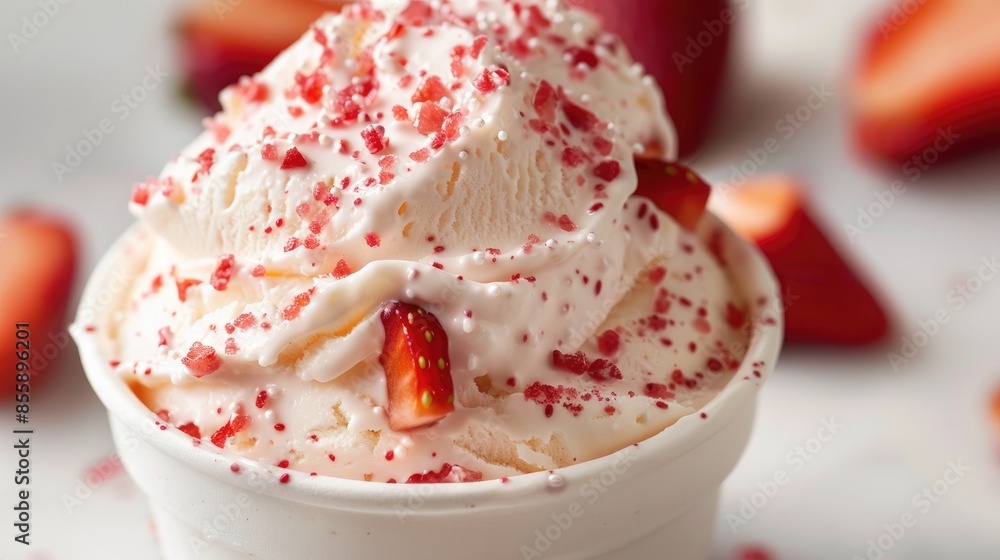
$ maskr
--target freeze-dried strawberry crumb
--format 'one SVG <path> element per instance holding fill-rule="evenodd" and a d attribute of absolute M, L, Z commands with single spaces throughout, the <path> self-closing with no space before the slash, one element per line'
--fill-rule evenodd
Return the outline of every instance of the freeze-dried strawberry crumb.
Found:
<path fill-rule="evenodd" d="M 558 104 L 558 96 L 556 91 L 549 82 L 542 80 L 539 85 L 535 93 L 533 101 L 533 105 L 540 119 L 548 123 L 554 123 L 556 119 L 556 111 Z"/>
<path fill-rule="evenodd" d="M 418 131 L 425 136 L 442 131 L 445 119 L 449 116 L 449 112 L 432 102 L 425 102 L 421 106 L 415 119 L 414 124 Z"/>
<path fill-rule="evenodd" d="M 199 378 L 213 374 L 221 368 L 222 362 L 215 349 L 198 342 L 194 342 L 191 346 L 187 355 L 182 358 L 182 363 L 194 377 Z"/>
<path fill-rule="evenodd" d="M 589 365 L 586 355 L 582 352 L 577 352 L 571 355 L 562 353 L 558 350 L 554 350 L 552 356 L 552 361 L 555 368 L 564 370 L 573 373 L 577 375 L 581 375 L 586 372 Z"/>
<path fill-rule="evenodd" d="M 189 422 L 176 427 L 178 430 L 196 439 L 201 439 L 201 433 L 199 428 L 196 424 Z"/>
<path fill-rule="evenodd" d="M 613 143 L 606 139 L 598 136 L 593 139 L 592 144 L 594 148 L 600 155 L 605 156 L 609 156 L 613 149 Z"/>
<path fill-rule="evenodd" d="M 423 81 L 411 98 L 413 103 L 426 102 L 437 103 L 444 99 L 451 99 L 451 92 L 445 85 L 439 76 L 433 75 Z"/>
<path fill-rule="evenodd" d="M 674 393 L 670 391 L 665 384 L 653 383 L 647 383 L 644 388 L 644 394 L 649 397 L 659 399 L 668 399 L 674 397 Z"/>
<path fill-rule="evenodd" d="M 261 149 L 261 155 L 262 159 L 270 161 L 276 161 L 278 158 L 278 153 L 275 144 L 264 144 Z"/>
<path fill-rule="evenodd" d="M 320 242 L 318 238 L 313 235 L 308 235 L 303 244 L 306 249 L 313 250 L 319 248 Z"/>
<path fill-rule="evenodd" d="M 201 284 L 201 282 L 197 280 L 187 279 L 182 280 L 176 280 L 179 300 L 186 303 L 187 299 L 188 290 L 192 287 Z"/>
<path fill-rule="evenodd" d="M 249 416 L 238 412 L 232 416 L 230 420 L 222 427 L 212 435 L 210 439 L 213 444 L 220 448 L 224 448 L 227 440 L 243 430 L 249 425 L 250 421 Z"/>
<path fill-rule="evenodd" d="M 245 101 L 258 103 L 266 101 L 269 97 L 270 93 L 269 89 L 267 85 L 253 80 L 249 80 L 236 86 L 236 92 L 243 97 Z"/>
<path fill-rule="evenodd" d="M 445 463 L 439 472 L 429 471 L 412 475 L 406 481 L 407 484 L 448 483 L 457 483 L 478 482 L 483 479 L 483 473 L 455 465 L 455 466 Z"/>
<path fill-rule="evenodd" d="M 427 148 L 422 148 L 414 152 L 409 155 L 410 159 L 418 163 L 426 162 L 429 158 L 431 154 L 430 150 Z"/>
<path fill-rule="evenodd" d="M 234 321 L 234 325 L 242 330 L 246 330 L 253 327 L 256 323 L 256 319 L 253 314 L 249 313 L 244 313 L 237 317 Z"/>
<path fill-rule="evenodd" d="M 409 116 L 406 108 L 399 105 L 395 105 L 392 109 L 392 113 L 395 120 L 400 122 L 409 120 Z"/>
<path fill-rule="evenodd" d="M 371 232 L 367 234 L 365 238 L 367 243 L 369 247 L 379 247 L 381 243 L 380 237 L 376 232 Z"/>
<path fill-rule="evenodd" d="M 572 66 L 576 67 L 582 64 L 590 68 L 596 68 L 599 63 L 597 56 L 592 50 L 579 47 L 570 47 L 565 52 L 567 58 Z"/>
<path fill-rule="evenodd" d="M 380 153 L 389 144 L 388 140 L 385 136 L 385 128 L 382 126 L 369 125 L 360 133 L 369 152 L 374 155 Z"/>
<path fill-rule="evenodd" d="M 340 259 L 337 264 L 335 268 L 333 273 L 334 277 L 340 279 L 349 276 L 352 272 L 350 267 L 344 259 Z"/>
<path fill-rule="evenodd" d="M 225 291 L 232 277 L 235 264 L 235 257 L 232 255 L 227 255 L 222 258 L 211 278 L 210 283 L 217 291 Z"/>
<path fill-rule="evenodd" d="M 649 270 L 648 277 L 651 283 L 657 284 L 662 281 L 666 274 L 666 270 L 663 266 L 659 266 Z"/>
<path fill-rule="evenodd" d="M 457 112 L 449 115 L 445 120 L 442 126 L 442 132 L 445 137 L 449 139 L 455 139 L 460 135 L 460 131 L 462 124 L 464 121 L 464 115 Z"/>
<path fill-rule="evenodd" d="M 598 381 L 604 381 L 610 379 L 622 379 L 623 376 L 620 370 L 616 365 L 605 359 L 597 359 L 588 366 L 586 373 L 592 378 Z"/>
<path fill-rule="evenodd" d="M 293 304 L 289 305 L 283 312 L 284 318 L 289 321 L 296 319 L 300 314 L 303 308 L 307 307 L 311 302 L 311 297 L 308 292 L 299 294 L 295 298 Z"/>
<path fill-rule="evenodd" d="M 286 153 L 283 161 L 281 167 L 284 170 L 300 168 L 308 166 L 308 162 L 298 149 L 292 146 Z"/>
<path fill-rule="evenodd" d="M 266 268 L 262 265 L 258 265 L 252 270 L 251 274 L 253 277 L 258 278 L 264 277 L 266 274 Z"/>
<path fill-rule="evenodd" d="M 150 194 L 149 183 L 135 183 L 133 187 L 131 195 L 131 202 L 144 207 L 148 202 Z"/>
<path fill-rule="evenodd" d="M 239 348 L 234 338 L 228 338 L 226 342 L 225 351 L 226 355 L 230 355 L 231 356 L 237 354 L 239 350 Z"/>
<path fill-rule="evenodd" d="M 443 133 L 433 133 L 431 137 L 431 144 L 430 148 L 433 150 L 438 150 L 442 148 L 446 142 L 447 138 Z"/>
<path fill-rule="evenodd" d="M 488 43 L 489 40 L 487 36 L 481 35 L 474 39 L 469 51 L 469 55 L 473 60 L 478 59 Z"/>
<path fill-rule="evenodd" d="M 195 173 L 191 181 L 196 181 L 201 175 L 209 173 L 214 163 L 215 155 L 215 149 L 209 148 L 201 152 L 194 160 L 199 164 L 199 168 Z"/>
<path fill-rule="evenodd" d="M 577 228 L 574 222 L 570 219 L 568 215 L 564 214 L 558 218 L 557 223 L 558 227 L 564 231 L 569 232 L 574 232 Z"/>
<path fill-rule="evenodd" d="M 412 0 L 399 15 L 399 19 L 413 26 L 422 26 L 433 16 L 433 9 L 425 2 L 421 0 Z"/>
<path fill-rule="evenodd" d="M 585 132 L 593 131 L 599 123 L 598 118 L 590 111 L 576 104 L 564 97 L 562 101 L 562 109 L 572 127 Z"/>
<path fill-rule="evenodd" d="M 307 75 L 300 73 L 296 73 L 295 78 L 295 86 L 293 89 L 293 94 L 299 96 L 305 101 L 310 104 L 317 104 L 322 100 L 323 94 L 323 88 L 327 83 L 327 79 L 326 75 L 322 73 L 322 69 L 318 69 L 311 74 Z"/>
<path fill-rule="evenodd" d="M 484 95 L 490 94 L 498 90 L 500 86 L 509 83 L 509 74 L 500 69 L 494 70 L 484 69 L 483 72 L 473 79 L 473 86 Z"/>
<path fill-rule="evenodd" d="M 619 350 L 621 341 L 618 333 L 613 330 L 607 330 L 598 337 L 597 341 L 600 352 L 606 356 L 612 356 Z"/>
<path fill-rule="evenodd" d="M 289 252 L 293 251 L 300 246 L 300 239 L 294 237 L 289 238 L 284 247 L 284 252 L 288 253 Z"/>
<path fill-rule="evenodd" d="M 569 167 L 577 167 L 583 164 L 587 159 L 587 154 L 581 148 L 574 146 L 566 147 L 562 154 L 562 162 Z"/>
<path fill-rule="evenodd" d="M 610 182 L 617 178 L 619 175 L 621 170 L 619 162 L 614 160 L 608 160 L 599 164 L 594 170 L 595 175 L 605 181 Z"/>

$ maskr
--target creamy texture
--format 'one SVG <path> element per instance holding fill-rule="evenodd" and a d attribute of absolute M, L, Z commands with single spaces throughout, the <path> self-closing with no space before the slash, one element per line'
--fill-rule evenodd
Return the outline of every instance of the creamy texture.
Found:
<path fill-rule="evenodd" d="M 131 207 L 140 220 L 136 274 L 125 302 L 95 328 L 111 347 L 117 371 L 166 423 L 246 457 L 304 472 L 383 482 L 458 464 L 452 479 L 494 478 L 570 465 L 602 456 L 653 435 L 710 400 L 741 361 L 747 338 L 741 333 L 743 300 L 711 252 L 646 200 L 635 197 L 634 151 L 651 150 L 673 158 L 674 142 L 659 90 L 633 63 L 618 40 L 602 33 L 590 16 L 551 3 L 456 0 L 435 3 L 385 1 L 353 6 L 324 18 L 260 74 L 222 93 L 224 111 L 208 122 L 206 132 L 169 164 L 160 176 L 134 188 Z M 392 299 L 413 303 L 435 314 L 448 334 L 457 410 L 436 425 L 404 433 L 388 428 L 385 375 L 378 361 L 384 336 L 378 310 Z M 616 364 L 622 378 L 572 374 L 553 363 L 553 350 Z M 181 360 L 200 344 L 213 350 L 218 363 L 208 375 Z"/>

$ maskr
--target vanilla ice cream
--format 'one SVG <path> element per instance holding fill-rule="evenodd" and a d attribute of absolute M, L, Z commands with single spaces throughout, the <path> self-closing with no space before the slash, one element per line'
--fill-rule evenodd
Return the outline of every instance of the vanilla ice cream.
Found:
<path fill-rule="evenodd" d="M 130 207 L 140 220 L 132 246 L 133 280 L 115 310 L 85 327 L 112 355 L 114 369 L 161 420 L 210 446 L 294 471 L 378 482 L 417 480 L 478 480 L 565 467 L 612 453 L 655 434 L 709 402 L 741 362 L 748 338 L 742 327 L 746 301 L 712 251 L 644 198 L 632 197 L 637 181 L 633 157 L 638 150 L 673 158 L 676 145 L 659 90 L 632 60 L 618 39 L 604 33 L 589 15 L 551 2 L 476 0 L 384 1 L 351 5 L 340 14 L 325 16 L 265 70 L 222 93 L 223 111 L 206 122 L 206 131 L 168 165 L 160 176 L 135 187 Z M 378 359 L 386 336 L 378 312 L 389 301 L 410 302 L 436 315 L 448 337 L 456 410 L 432 426 L 401 432 L 388 428 L 386 376 Z M 580 376 L 572 360 L 592 366 Z"/>

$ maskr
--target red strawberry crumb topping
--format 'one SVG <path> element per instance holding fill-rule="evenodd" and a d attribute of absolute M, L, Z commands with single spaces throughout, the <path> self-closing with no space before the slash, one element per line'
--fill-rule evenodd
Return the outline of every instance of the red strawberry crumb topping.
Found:
<path fill-rule="evenodd" d="M 307 167 L 309 163 L 296 147 L 291 147 L 286 153 L 280 169 L 286 170 Z"/>
<path fill-rule="evenodd" d="M 428 471 L 410 476 L 405 483 L 410 484 L 447 483 L 455 483 L 478 482 L 483 480 L 483 473 L 455 465 L 455 466 L 445 463 L 439 472 Z"/>
<path fill-rule="evenodd" d="M 191 373 L 195 378 L 201 378 L 216 372 L 221 368 L 222 362 L 214 348 L 205 345 L 199 342 L 194 342 L 187 355 L 181 359 L 183 364 Z"/>
<path fill-rule="evenodd" d="M 598 337 L 597 341 L 600 352 L 606 356 L 612 356 L 620 349 L 620 335 L 615 331 L 611 330 L 607 330 Z"/>
<path fill-rule="evenodd" d="M 385 129 L 383 126 L 369 125 L 360 133 L 363 139 L 366 147 L 372 155 L 377 154 L 381 152 L 384 148 L 388 146 L 389 142 L 385 135 Z"/>
<path fill-rule="evenodd" d="M 620 172 L 620 164 L 614 160 L 608 160 L 599 164 L 594 170 L 595 175 L 607 182 L 611 182 L 619 176 Z"/>
<path fill-rule="evenodd" d="M 227 423 L 212 435 L 210 439 L 213 444 L 220 448 L 224 448 L 227 440 L 240 432 L 248 426 L 251 421 L 250 417 L 240 412 L 236 412 Z"/>
<path fill-rule="evenodd" d="M 184 424 L 177 427 L 178 430 L 192 437 L 197 439 L 201 439 L 201 433 L 199 427 L 193 423 L 188 422 Z"/>
<path fill-rule="evenodd" d="M 235 258 L 232 254 L 222 257 L 212 276 L 210 282 L 213 287 L 218 291 L 225 291 L 231 279 L 235 265 Z"/>

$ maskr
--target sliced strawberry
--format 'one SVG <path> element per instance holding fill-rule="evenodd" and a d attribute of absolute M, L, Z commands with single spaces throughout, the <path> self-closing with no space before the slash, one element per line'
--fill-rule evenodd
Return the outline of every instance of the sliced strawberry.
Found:
<path fill-rule="evenodd" d="M 804 195 L 792 177 L 773 177 L 753 180 L 743 187 L 713 201 L 712 209 L 737 232 L 755 242 L 770 262 L 785 294 L 785 339 L 790 342 L 860 345 L 878 342 L 889 332 L 889 322 L 882 307 L 856 273 L 826 237 L 810 215 Z"/>
<path fill-rule="evenodd" d="M 659 209 L 670 215 L 685 229 L 693 230 L 703 215 L 711 192 L 711 187 L 695 173 L 686 167 L 676 163 L 670 163 L 660 160 L 638 157 L 635 161 L 638 177 L 638 187 L 635 195 L 647 198 L 654 202 Z"/>
<path fill-rule="evenodd" d="M 390 427 L 394 430 L 407 430 L 435 423 L 455 410 L 453 382 L 450 371 L 447 336 L 437 319 L 433 315 L 414 305 L 397 302 L 389 302 L 382 311 L 381 317 L 385 330 L 386 340 L 380 360 L 386 374 L 388 393 L 388 410 Z"/>
<path fill-rule="evenodd" d="M 1000 140 L 1000 35 L 997 31 L 997 23 L 1000 19 L 1000 2 L 957 2 L 949 0 L 923 0 L 912 14 L 907 13 L 898 5 L 879 19 L 864 52 L 854 85 L 853 98 L 856 114 L 855 133 L 861 146 L 875 155 L 895 161 L 907 160 L 926 150 L 935 150 L 934 162 L 942 152 Z"/>
<path fill-rule="evenodd" d="M 1000 388 L 995 393 L 993 398 L 992 405 L 992 413 L 994 425 L 996 429 L 998 435 L 1000 435 Z"/>
<path fill-rule="evenodd" d="M 0 217 L 0 296 L 0 341 L 5 349 L 0 354 L 0 371 L 6 380 L 0 384 L 0 395 L 8 395 L 17 391 L 18 353 L 26 350 L 29 356 L 27 362 L 33 382 L 37 380 L 36 375 L 52 368 L 54 358 L 70 345 L 70 341 L 64 330 L 65 309 L 74 280 L 77 258 L 77 245 L 74 232 L 61 220 L 34 210 L 22 210 Z M 18 339 L 18 324 L 28 324 L 29 339 Z"/>

